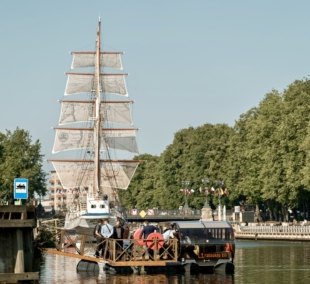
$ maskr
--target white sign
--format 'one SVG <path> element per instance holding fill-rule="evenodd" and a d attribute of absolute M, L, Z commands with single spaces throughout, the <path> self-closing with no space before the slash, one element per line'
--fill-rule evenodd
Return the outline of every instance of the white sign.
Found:
<path fill-rule="evenodd" d="M 27 183 L 25 182 L 18 182 L 16 185 L 16 193 L 26 193 L 26 187 Z"/>
<path fill-rule="evenodd" d="M 154 210 L 152 209 L 148 209 L 147 213 L 148 211 L 148 215 L 154 215 Z"/>
<path fill-rule="evenodd" d="M 22 178 L 18 178 L 14 179 L 14 198 L 17 199 L 27 199 L 28 197 L 28 179 Z"/>

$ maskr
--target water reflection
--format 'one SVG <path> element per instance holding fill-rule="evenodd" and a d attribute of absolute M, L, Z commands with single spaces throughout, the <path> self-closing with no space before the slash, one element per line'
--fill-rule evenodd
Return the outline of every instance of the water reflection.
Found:
<path fill-rule="evenodd" d="M 236 268 L 234 275 L 218 274 L 167 274 L 145 275 L 113 275 L 102 272 L 98 275 L 87 273 L 76 273 L 76 267 L 79 260 L 77 259 L 55 255 L 45 254 L 45 261 L 41 264 L 40 283 L 79 283 L 84 284 L 88 283 L 127 284 L 131 283 L 140 284 L 193 283 L 197 284 L 204 283 L 219 284 L 223 283 L 227 284 L 238 283 L 309 283 L 310 275 L 310 270 L 309 266 L 310 260 L 310 243 L 277 242 L 259 241 L 260 242 L 247 241 L 237 242 L 235 261 Z"/>
<path fill-rule="evenodd" d="M 235 264 L 236 266 L 234 278 L 236 283 L 309 283 L 310 275 L 310 270 L 309 266 L 310 258 L 310 244 L 305 242 L 306 243 L 283 242 L 263 241 L 254 242 L 250 241 L 237 242 L 237 245 L 235 259 L 236 259 Z"/>
<path fill-rule="evenodd" d="M 57 255 L 50 255 L 46 254 L 44 263 L 42 263 L 39 283 L 77 283 L 84 284 L 89 283 L 118 284 L 127 284 L 131 283 L 140 284 L 167 284 L 165 283 L 174 284 L 182 283 L 199 284 L 207 283 L 216 284 L 233 284 L 233 275 L 219 274 L 191 274 L 187 273 L 183 274 L 173 274 L 137 275 L 132 274 L 130 275 L 113 275 L 103 272 L 98 275 L 91 273 L 82 272 L 76 273 L 76 266 L 79 260 L 72 258 L 68 258 Z"/>

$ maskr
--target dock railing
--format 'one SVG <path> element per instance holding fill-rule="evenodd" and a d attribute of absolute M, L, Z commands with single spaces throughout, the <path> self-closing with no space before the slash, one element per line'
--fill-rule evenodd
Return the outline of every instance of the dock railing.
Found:
<path fill-rule="evenodd" d="M 125 212 L 128 217 L 132 217 L 139 216 L 140 212 L 144 211 L 145 212 L 147 213 L 148 217 L 156 216 L 167 217 L 178 217 L 191 216 L 195 216 L 200 217 L 201 215 L 201 210 L 197 209 L 192 209 L 188 208 L 190 209 L 126 209 Z"/>
<path fill-rule="evenodd" d="M 291 226 L 285 225 L 286 226 L 280 225 L 267 225 L 269 226 L 262 225 L 256 226 L 258 225 L 253 225 L 251 226 L 240 226 L 240 232 L 257 233 L 310 233 L 310 226 L 308 225 L 303 226 L 301 225 L 289 225 Z"/>
<path fill-rule="evenodd" d="M 89 260 L 90 257 L 93 257 L 97 250 L 100 252 L 100 260 L 107 261 L 112 265 L 117 266 L 132 266 L 134 261 L 136 266 L 144 261 L 157 261 L 159 266 L 161 261 L 163 266 L 165 262 L 178 262 L 178 240 L 174 238 L 167 241 L 156 237 L 152 239 L 114 239 L 102 238 L 101 243 L 94 242 L 95 238 L 91 235 L 85 234 L 76 235 L 74 239 L 67 230 L 59 229 L 56 237 L 57 241 L 55 245 L 57 251 L 69 254 L 77 254 L 84 257 Z"/>

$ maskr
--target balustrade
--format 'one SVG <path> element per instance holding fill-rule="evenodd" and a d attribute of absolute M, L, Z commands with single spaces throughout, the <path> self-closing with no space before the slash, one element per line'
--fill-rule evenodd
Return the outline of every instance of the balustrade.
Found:
<path fill-rule="evenodd" d="M 290 226 L 241 226 L 240 228 L 241 232 L 258 233 L 310 233 L 310 226 L 292 225 Z"/>

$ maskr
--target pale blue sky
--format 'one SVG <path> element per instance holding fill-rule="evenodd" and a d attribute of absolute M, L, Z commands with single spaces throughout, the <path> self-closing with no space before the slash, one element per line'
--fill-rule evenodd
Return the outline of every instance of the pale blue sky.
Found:
<path fill-rule="evenodd" d="M 266 93 L 274 88 L 281 91 L 294 80 L 308 76 L 310 65 L 310 1 L 158 1 L 90 1 L 30 1 L 0 1 L 0 91 L 1 97 L 0 110 L 1 118 L 0 131 L 13 130 L 18 126 L 29 131 L 34 139 L 40 139 L 43 153 L 49 159 L 55 134 L 51 127 L 56 126 L 60 109 L 57 100 L 62 98 L 66 82 L 65 72 L 69 71 L 72 58 L 68 51 L 94 49 L 98 15 L 102 18 L 103 49 L 125 51 L 123 58 L 124 68 L 130 75 L 127 80 L 130 98 L 136 101 L 133 111 L 135 126 L 140 127 L 138 139 L 141 153 L 161 154 L 172 141 L 175 132 L 190 125 L 195 127 L 207 123 L 226 123 L 232 126 L 239 115 L 256 106 Z M 46 171 L 53 168 L 45 165 Z"/>

